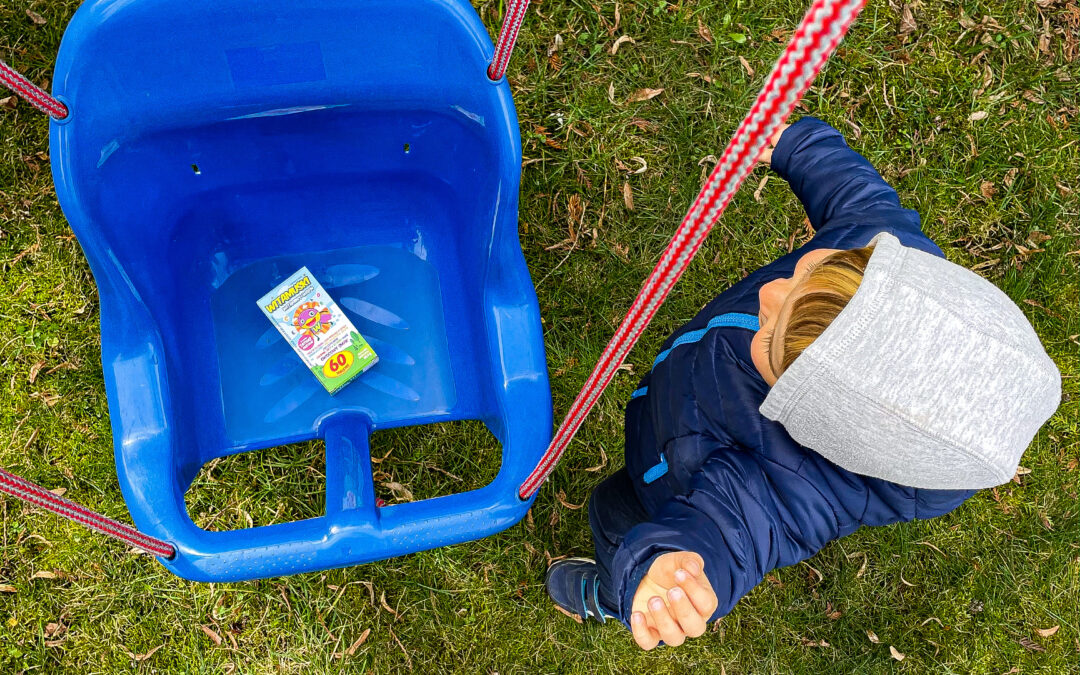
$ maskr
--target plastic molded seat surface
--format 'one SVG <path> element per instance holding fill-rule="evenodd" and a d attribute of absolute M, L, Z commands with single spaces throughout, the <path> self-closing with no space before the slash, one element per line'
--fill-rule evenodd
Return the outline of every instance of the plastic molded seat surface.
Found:
<path fill-rule="evenodd" d="M 121 487 L 137 527 L 178 547 L 177 557 L 163 562 L 180 576 L 200 580 L 238 580 L 345 566 L 485 536 L 517 522 L 529 507 L 515 492 L 551 439 L 551 408 L 538 307 L 516 236 L 520 145 L 509 87 L 484 74 L 493 46 L 472 7 L 463 0 L 363 0 L 307 2 L 288 0 L 90 0 L 79 9 L 63 39 L 53 90 L 74 112 L 52 126 L 52 153 L 57 196 L 90 261 L 101 296 L 102 354 Z M 207 532 L 193 525 L 183 495 L 203 464 L 219 456 L 316 438 L 326 440 L 326 515 L 321 518 L 228 532 Z M 497 479 L 477 491 L 376 509 L 367 442 L 372 429 L 460 419 L 482 419 L 503 446 Z M 305 264 L 380 354 L 379 364 L 333 396 L 328 395 L 257 308 L 256 299 Z"/>

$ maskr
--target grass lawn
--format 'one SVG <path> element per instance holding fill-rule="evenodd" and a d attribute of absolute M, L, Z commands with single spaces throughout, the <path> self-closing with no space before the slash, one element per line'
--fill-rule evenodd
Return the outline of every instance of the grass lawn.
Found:
<path fill-rule="evenodd" d="M 548 557 L 591 552 L 584 502 L 601 477 L 621 465 L 622 407 L 665 336 L 722 289 L 807 237 L 802 209 L 781 180 L 759 168 L 731 207 L 567 454 L 525 522 L 489 539 L 354 568 L 239 584 L 194 584 L 176 578 L 149 557 L 5 498 L 0 549 L 0 673 L 196 672 L 221 673 L 397 672 L 535 673 L 652 672 L 940 672 L 1010 674 L 1078 672 L 1080 660 L 1080 405 L 1080 117 L 1080 7 L 1075 0 L 1017 0 L 895 3 L 873 0 L 800 108 L 833 123 L 881 170 L 952 260 L 972 267 L 1004 289 L 1027 314 L 1064 375 L 1064 403 L 1024 456 L 1022 475 L 937 520 L 866 530 L 834 543 L 805 563 L 775 572 L 704 636 L 680 648 L 641 653 L 620 626 L 579 626 L 554 610 L 541 587 Z M 804 1 L 543 0 L 528 15 L 509 75 L 516 98 L 524 149 L 520 234 L 545 319 L 547 352 L 557 419 L 568 406 L 807 6 Z M 2 101 L 0 110 L 0 465 L 121 520 L 129 519 L 117 484 L 101 365 L 97 293 L 90 272 L 57 204 L 49 169 L 47 120 L 26 104 Z M 220 460 L 204 470 L 188 497 L 191 515 L 203 526 L 225 530 L 319 514 L 322 496 L 322 446 L 307 444 Z M 380 487 L 387 499 L 421 498 L 480 486 L 497 472 L 498 448 L 481 424 L 451 424 L 375 435 Z M 0 6 L 0 56 L 41 83 L 48 81 L 63 29 L 77 1 L 11 0 Z M 483 0 L 476 7 L 494 31 L 502 4 Z M 664 90 L 650 100 L 632 101 L 645 88 Z"/>

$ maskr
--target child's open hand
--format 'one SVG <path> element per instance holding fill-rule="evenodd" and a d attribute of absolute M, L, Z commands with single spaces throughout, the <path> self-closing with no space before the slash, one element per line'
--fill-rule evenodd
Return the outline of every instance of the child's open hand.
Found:
<path fill-rule="evenodd" d="M 783 132 L 791 125 L 784 123 L 780 127 L 773 135 L 759 157 L 758 162 L 767 166 L 771 165 L 772 156 L 776 145 L 777 145 Z"/>
<path fill-rule="evenodd" d="M 634 595 L 631 619 L 632 633 L 638 645 L 646 651 L 656 647 L 662 639 L 669 646 L 680 646 L 687 637 L 696 637 L 705 633 L 707 620 L 716 609 L 718 600 L 704 571 L 704 563 L 701 556 L 692 552 L 671 552 L 657 557 Z"/>

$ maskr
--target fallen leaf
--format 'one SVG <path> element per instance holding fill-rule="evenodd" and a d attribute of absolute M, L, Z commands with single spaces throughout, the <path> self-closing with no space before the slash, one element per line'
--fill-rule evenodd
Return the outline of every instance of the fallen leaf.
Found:
<path fill-rule="evenodd" d="M 822 639 L 816 641 L 805 638 L 801 639 L 803 645 L 809 647 L 829 647 L 830 645 L 828 642 Z"/>
<path fill-rule="evenodd" d="M 371 605 L 374 609 L 376 600 L 375 595 L 374 586 L 372 582 L 368 581 L 360 581 L 359 583 L 367 588 L 369 592 L 369 597 Z"/>
<path fill-rule="evenodd" d="M 1039 515 L 1041 523 L 1047 531 L 1053 531 L 1053 527 L 1051 522 L 1046 514 L 1040 512 Z"/>
<path fill-rule="evenodd" d="M 808 578 L 811 585 L 815 585 L 824 581 L 824 577 L 822 573 L 805 561 L 801 563 L 806 566 L 809 571 Z M 814 580 L 816 576 L 816 581 Z"/>
<path fill-rule="evenodd" d="M 757 187 L 753 193 L 753 197 L 756 202 L 762 202 L 762 193 L 770 177 L 770 174 L 765 174 L 762 178 Z"/>
<path fill-rule="evenodd" d="M 783 28 L 774 28 L 769 34 L 772 39 L 778 42 L 784 43 L 788 42 L 792 35 L 790 30 Z"/>
<path fill-rule="evenodd" d="M 392 628 L 389 628 L 389 634 L 404 654 L 406 659 L 407 670 L 411 672 L 413 670 L 413 666 L 411 658 L 403 643 L 397 637 Z"/>
<path fill-rule="evenodd" d="M 26 14 L 31 20 L 35 25 L 46 25 L 46 19 L 41 15 L 33 10 L 27 9 Z"/>
<path fill-rule="evenodd" d="M 382 485 L 392 491 L 395 499 L 401 499 L 405 501 L 413 501 L 414 497 L 410 490 L 401 484 L 396 482 L 384 482 Z"/>
<path fill-rule="evenodd" d="M 391 613 L 396 619 L 400 618 L 400 614 L 392 608 L 390 606 L 387 602 L 386 598 L 385 591 L 382 591 L 380 599 L 380 603 L 381 607 Z"/>
<path fill-rule="evenodd" d="M 566 508 L 572 510 L 579 510 L 584 506 L 584 502 L 578 505 L 574 505 L 567 500 L 564 490 L 559 490 L 556 495 L 557 500 Z"/>
<path fill-rule="evenodd" d="M 0 593 L 16 593 L 17 589 L 14 586 L 6 584 L 0 584 Z"/>
<path fill-rule="evenodd" d="M 629 212 L 634 210 L 634 201 L 631 187 L 629 182 L 624 182 L 622 190 L 623 197 L 625 206 Z"/>
<path fill-rule="evenodd" d="M 547 50 L 547 56 L 551 56 L 555 54 L 563 45 L 564 41 L 561 34 L 556 34 L 553 39 Z"/>
<path fill-rule="evenodd" d="M 916 542 L 917 545 L 923 545 L 928 547 L 932 549 L 944 557 L 948 557 L 942 550 L 933 544 L 929 542 L 924 541 Z"/>
<path fill-rule="evenodd" d="M 917 28 L 913 15 L 911 3 L 905 3 L 902 8 L 902 13 L 898 33 L 901 36 L 907 36 L 914 32 Z"/>
<path fill-rule="evenodd" d="M 567 206 L 568 234 L 571 239 L 577 239 L 577 234 L 576 225 L 580 225 L 585 211 L 585 207 L 579 194 L 573 194 L 568 200 Z"/>
<path fill-rule="evenodd" d="M 615 103 L 615 90 L 613 82 L 608 85 L 607 93 L 609 101 L 613 104 Z"/>
<path fill-rule="evenodd" d="M 67 626 L 62 623 L 54 622 L 50 622 L 45 626 L 44 637 L 51 638 L 58 637 L 67 631 Z"/>
<path fill-rule="evenodd" d="M 714 38 L 712 32 L 702 21 L 699 16 L 698 20 L 697 33 L 702 39 L 709 43 L 714 43 Z"/>
<path fill-rule="evenodd" d="M 606 467 L 608 460 L 606 453 L 602 447 L 600 449 L 601 457 L 601 461 L 598 465 L 584 469 L 588 472 L 596 472 L 600 471 Z"/>
<path fill-rule="evenodd" d="M 56 579 L 57 575 L 51 571 L 43 570 L 39 570 L 33 574 L 30 578 L 30 580 L 41 579 Z"/>
<path fill-rule="evenodd" d="M 61 399 L 61 395 L 53 393 L 34 392 L 31 396 L 31 398 L 39 399 L 46 404 L 50 408 L 56 405 Z"/>
<path fill-rule="evenodd" d="M 199 625 L 203 633 L 216 645 L 221 645 L 222 639 L 219 634 L 212 629 L 206 625 Z"/>
<path fill-rule="evenodd" d="M 57 496 L 62 496 L 67 493 L 67 489 L 63 487 L 51 489 L 48 491 Z"/>
<path fill-rule="evenodd" d="M 560 612 L 569 617 L 575 620 L 578 624 L 583 624 L 583 621 L 580 615 L 574 614 L 565 609 L 559 605 L 555 603 L 555 608 Z"/>
<path fill-rule="evenodd" d="M 1020 645 L 1031 651 L 1040 652 L 1044 652 L 1047 650 L 1043 646 L 1026 637 L 1022 637 L 1017 641 Z"/>
<path fill-rule="evenodd" d="M 743 44 L 747 41 L 747 37 L 741 33 L 729 33 L 728 36 L 732 41 L 738 44 Z"/>
<path fill-rule="evenodd" d="M 881 643 L 878 637 L 872 630 L 867 630 L 866 633 L 868 638 L 871 643 L 876 644 Z"/>
<path fill-rule="evenodd" d="M 636 91 L 628 98 L 628 102 L 639 102 L 653 99 L 654 98 L 664 92 L 663 88 L 654 89 L 650 88 L 644 88 Z"/>
<path fill-rule="evenodd" d="M 351 646 L 346 649 L 346 655 L 353 656 L 358 648 L 367 640 L 371 632 L 371 628 L 367 628 Z"/>
<path fill-rule="evenodd" d="M 543 137 L 545 145 L 560 150 L 566 149 L 560 142 L 552 137 L 551 133 L 544 126 L 538 125 L 534 125 L 533 130 Z"/>
<path fill-rule="evenodd" d="M 1054 625 L 1053 627 L 1046 629 L 1036 629 L 1036 633 L 1040 636 L 1045 638 L 1050 637 L 1057 633 L 1060 627 L 1059 625 Z"/>
<path fill-rule="evenodd" d="M 1034 248 L 1034 249 L 1023 246 L 1019 244 L 1014 244 L 1017 251 L 1020 255 L 1022 259 L 1026 260 L 1030 255 L 1042 252 L 1046 249 L 1040 248 Z M 1050 311 L 1043 308 L 1046 311 Z"/>
<path fill-rule="evenodd" d="M 738 58 L 745 71 L 747 72 L 748 77 L 753 78 L 755 73 L 754 69 L 750 65 L 747 59 L 741 55 L 739 55 Z"/>
<path fill-rule="evenodd" d="M 842 613 L 839 609 L 834 609 L 829 601 L 826 608 L 826 615 L 829 620 L 836 620 L 842 617 Z"/>
<path fill-rule="evenodd" d="M 635 40 L 631 37 L 627 35 L 622 35 L 614 42 L 610 50 L 610 55 L 615 55 L 621 45 L 628 42 L 635 45 Z"/>
<path fill-rule="evenodd" d="M 163 644 L 155 647 L 143 654 L 135 654 L 133 658 L 138 663 L 144 662 L 150 658 L 160 649 L 164 646 Z"/>
<path fill-rule="evenodd" d="M 988 181 L 983 181 L 980 185 L 980 192 L 984 198 L 988 199 L 992 199 L 996 193 L 997 189 L 992 182 Z"/>
<path fill-rule="evenodd" d="M 904 654 L 900 652 L 894 647 L 890 645 L 889 648 L 890 654 L 892 658 L 898 661 L 904 660 L 905 656 Z"/>
<path fill-rule="evenodd" d="M 8 96 L 0 99 L 0 108 L 13 109 L 17 108 L 17 101 L 16 97 L 12 96 Z"/>
<path fill-rule="evenodd" d="M 692 77 L 699 78 L 705 81 L 711 85 L 714 81 L 711 76 L 697 72 L 688 72 L 686 77 Z"/>
<path fill-rule="evenodd" d="M 846 556 L 848 560 L 858 557 L 862 557 L 862 563 L 856 574 L 856 578 L 861 578 L 865 574 L 868 563 L 868 556 L 863 552 L 854 552 Z"/>
<path fill-rule="evenodd" d="M 986 118 L 989 114 L 985 111 L 975 111 L 969 115 L 969 121 L 978 121 Z"/>

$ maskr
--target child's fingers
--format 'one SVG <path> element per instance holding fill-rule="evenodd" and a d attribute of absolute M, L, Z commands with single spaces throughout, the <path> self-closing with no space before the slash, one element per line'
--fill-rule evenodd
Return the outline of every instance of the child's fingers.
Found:
<path fill-rule="evenodd" d="M 690 602 L 697 610 L 704 620 L 710 617 L 717 608 L 718 602 L 715 592 L 711 588 L 708 583 L 707 577 L 703 574 L 697 577 L 693 577 L 686 570 L 678 570 L 675 574 L 676 582 L 689 598 Z"/>
<path fill-rule="evenodd" d="M 656 647 L 659 643 L 660 638 L 658 633 L 647 625 L 646 616 L 640 612 L 634 612 L 631 616 L 631 628 L 634 639 L 638 646 L 647 651 Z"/>
<path fill-rule="evenodd" d="M 683 552 L 678 560 L 680 564 L 676 567 L 687 571 L 693 576 L 697 577 L 703 575 L 704 571 L 704 561 L 700 554 L 692 552 Z"/>
<path fill-rule="evenodd" d="M 687 637 L 697 637 L 703 634 L 706 629 L 705 619 L 691 602 L 684 591 L 678 587 L 668 591 L 669 604 L 675 619 Z"/>
<path fill-rule="evenodd" d="M 679 646 L 685 641 L 686 635 L 675 621 L 664 600 L 658 597 L 653 597 L 649 602 L 650 614 L 660 638 L 669 646 Z"/>
<path fill-rule="evenodd" d="M 700 559 L 690 559 L 683 564 L 682 570 L 687 572 L 703 587 L 711 592 L 713 589 L 706 573 L 700 563 Z M 678 582 L 678 574 L 679 570 L 676 570 L 675 577 Z"/>

